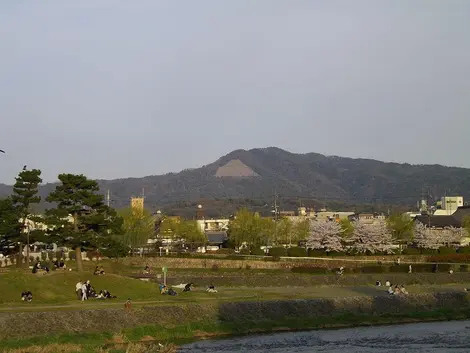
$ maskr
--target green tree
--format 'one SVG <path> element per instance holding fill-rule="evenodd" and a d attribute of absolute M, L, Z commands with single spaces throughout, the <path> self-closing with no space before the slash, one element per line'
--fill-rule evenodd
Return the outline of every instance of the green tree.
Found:
<path fill-rule="evenodd" d="M 193 220 L 183 220 L 178 224 L 177 231 L 178 236 L 182 238 L 185 242 L 185 243 L 189 244 L 191 250 L 195 248 L 198 245 L 202 245 L 206 243 L 207 239 L 206 235 L 202 232 L 198 226 L 197 222 Z"/>
<path fill-rule="evenodd" d="M 160 238 L 170 239 L 173 240 L 177 237 L 178 229 L 180 221 L 179 219 L 171 217 L 164 217 L 161 222 L 160 225 L 159 234 Z"/>
<path fill-rule="evenodd" d="M 341 235 L 345 238 L 351 237 L 354 231 L 354 224 L 349 219 L 345 218 L 340 220 L 340 224 L 342 229 Z"/>
<path fill-rule="evenodd" d="M 41 171 L 38 169 L 27 170 L 26 165 L 16 178 L 16 181 L 13 187 L 13 193 L 11 197 L 13 204 L 17 210 L 18 215 L 21 222 L 20 233 L 17 240 L 22 241 L 22 235 L 26 233 L 26 241 L 27 245 L 26 262 L 29 267 L 29 260 L 30 230 L 27 224 L 28 220 L 33 221 L 39 221 L 39 219 L 35 219 L 35 217 L 31 215 L 31 205 L 40 203 L 41 198 L 38 194 L 38 185 L 42 182 L 41 175 Z"/>
<path fill-rule="evenodd" d="M 0 199 L 0 247 L 1 251 L 5 254 L 10 252 L 10 247 L 12 246 L 16 247 L 18 239 L 21 229 L 21 225 L 18 221 L 18 216 L 17 209 L 15 208 L 11 198 Z"/>
<path fill-rule="evenodd" d="M 255 214 L 251 212 L 247 208 L 242 208 L 236 212 L 234 219 L 230 223 L 230 241 L 237 249 L 245 242 L 248 246 L 252 246 L 256 241 L 256 239 L 260 233 L 260 226 L 261 222 L 259 217 L 255 217 Z"/>
<path fill-rule="evenodd" d="M 108 248 L 116 244 L 112 236 L 122 232 L 122 219 L 118 217 L 115 210 L 105 205 L 103 196 L 98 193 L 99 187 L 96 181 L 89 179 L 83 175 L 65 174 L 60 174 L 58 178 L 60 182 L 47 198 L 48 202 L 56 203 L 56 208 L 47 211 L 47 216 L 48 222 L 52 227 L 50 234 L 51 238 L 61 244 L 75 248 L 76 254 L 77 267 L 79 271 L 83 271 L 82 256 L 81 254 L 82 248 L 87 250 L 102 247 Z"/>
<path fill-rule="evenodd" d="M 123 219 L 123 225 L 122 234 L 118 236 L 119 240 L 128 247 L 132 249 L 141 247 L 147 243 L 148 239 L 154 235 L 155 219 L 147 210 L 138 210 L 130 208 L 119 210 L 118 214 Z"/>
<path fill-rule="evenodd" d="M 303 241 L 305 240 L 309 237 L 310 233 L 310 220 L 308 219 L 303 219 L 294 223 L 293 228 L 293 239 L 297 244 L 299 241 Z"/>
<path fill-rule="evenodd" d="M 294 235 L 295 231 L 293 222 L 288 218 L 283 218 L 278 221 L 276 231 L 276 242 L 280 245 L 288 244 L 291 245 L 294 239 Z"/>
<path fill-rule="evenodd" d="M 412 218 L 405 214 L 392 214 L 387 220 L 387 224 L 389 228 L 392 232 L 393 238 L 397 241 L 402 244 L 407 244 L 413 241 L 414 233 L 414 222 Z"/>

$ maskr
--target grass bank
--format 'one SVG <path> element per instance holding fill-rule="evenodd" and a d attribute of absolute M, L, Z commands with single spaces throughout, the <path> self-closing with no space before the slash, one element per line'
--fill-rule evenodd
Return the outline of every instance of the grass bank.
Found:
<path fill-rule="evenodd" d="M 361 325 L 371 325 L 412 322 L 465 319 L 470 318 L 470 300 L 466 292 L 414 294 L 404 297 L 357 297 L 326 299 L 283 300 L 193 304 L 176 304 L 164 306 L 151 306 L 138 308 L 129 313 L 121 309 L 81 310 L 75 311 L 0 313 L 0 338 L 4 349 L 22 348 L 34 345 L 43 346 L 50 344 L 79 344 L 84 347 L 82 352 L 93 352 L 103 348 L 111 352 L 119 352 L 120 343 L 144 341 L 170 342 L 174 343 L 221 336 L 247 334 L 278 331 L 332 328 Z M 121 341 L 115 339 L 120 337 Z"/>

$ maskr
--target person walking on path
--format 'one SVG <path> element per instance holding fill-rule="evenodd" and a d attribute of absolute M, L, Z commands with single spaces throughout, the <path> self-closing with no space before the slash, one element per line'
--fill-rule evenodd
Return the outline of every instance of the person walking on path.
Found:
<path fill-rule="evenodd" d="M 82 295 L 81 300 L 83 301 L 87 300 L 87 283 L 85 283 L 87 282 L 83 283 L 81 289 Z"/>
<path fill-rule="evenodd" d="M 81 280 L 80 279 L 76 285 L 76 291 L 77 299 L 80 300 L 81 300 L 82 296 L 82 288 L 83 284 Z"/>

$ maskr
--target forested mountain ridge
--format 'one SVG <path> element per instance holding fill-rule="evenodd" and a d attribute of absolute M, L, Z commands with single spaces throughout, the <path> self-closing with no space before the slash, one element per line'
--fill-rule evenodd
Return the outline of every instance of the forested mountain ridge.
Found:
<path fill-rule="evenodd" d="M 231 200 L 231 204 L 239 204 L 248 199 L 258 204 L 270 203 L 275 191 L 281 199 L 302 199 L 313 204 L 326 203 L 406 205 L 410 207 L 415 204 L 425 190 L 433 199 L 445 195 L 462 195 L 466 199 L 470 197 L 470 169 L 432 165 L 417 165 L 390 163 L 367 159 L 357 159 L 333 156 L 326 156 L 316 153 L 296 154 L 274 147 L 248 150 L 236 150 L 222 157 L 213 163 L 194 169 L 162 175 L 99 181 L 103 194 L 110 189 L 112 206 L 120 208 L 128 206 L 130 197 L 141 195 L 143 188 L 146 196 L 145 205 L 150 209 L 164 208 L 170 205 L 185 208 L 201 202 L 215 203 L 219 200 Z M 54 188 L 56 184 L 46 184 L 40 187 L 40 194 L 44 197 Z M 0 196 L 8 195 L 11 191 L 10 186 L 0 184 Z"/>

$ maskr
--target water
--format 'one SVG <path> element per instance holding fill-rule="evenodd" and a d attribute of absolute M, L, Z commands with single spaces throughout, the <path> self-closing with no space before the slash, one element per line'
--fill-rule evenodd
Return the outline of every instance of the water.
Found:
<path fill-rule="evenodd" d="M 212 352 L 230 353 L 235 352 L 274 353 L 309 352 L 350 353 L 441 353 L 470 353 L 470 321 L 455 321 L 449 322 L 414 324 L 331 330 L 272 334 L 251 336 L 213 341 L 202 341 L 183 346 L 181 352 L 201 353 Z"/>

